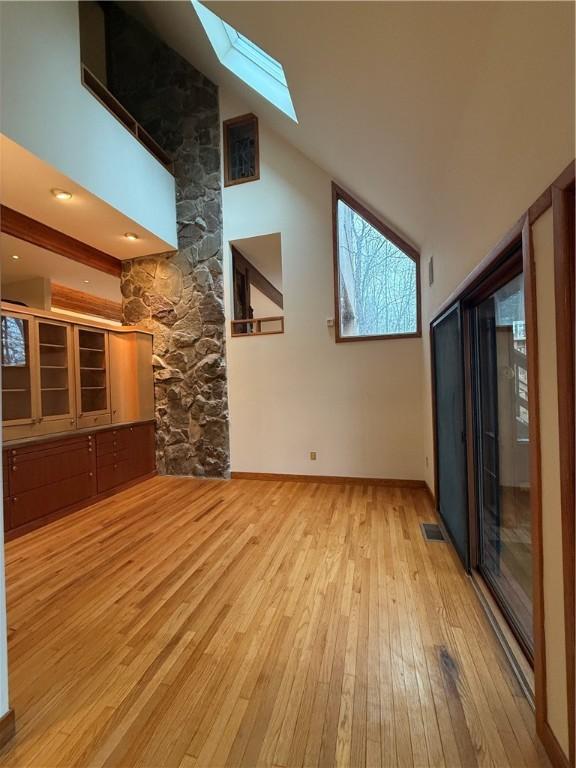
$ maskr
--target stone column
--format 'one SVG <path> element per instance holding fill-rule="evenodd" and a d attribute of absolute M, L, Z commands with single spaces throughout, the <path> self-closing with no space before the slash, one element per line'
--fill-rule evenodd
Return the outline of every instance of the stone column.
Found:
<path fill-rule="evenodd" d="M 229 449 L 222 263 L 222 224 L 219 105 L 216 86 L 176 53 L 115 6 L 107 4 L 108 83 L 111 90 L 160 145 L 174 158 L 178 236 L 178 250 L 172 253 L 125 262 L 121 279 L 124 323 L 142 325 L 153 332 L 157 436 L 157 465 L 160 472 L 173 475 L 226 476 L 229 471 Z"/>

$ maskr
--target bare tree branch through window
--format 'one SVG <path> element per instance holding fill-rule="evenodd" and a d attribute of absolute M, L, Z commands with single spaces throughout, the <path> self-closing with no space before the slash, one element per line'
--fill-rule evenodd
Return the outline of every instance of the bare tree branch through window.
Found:
<path fill-rule="evenodd" d="M 339 281 L 340 332 L 344 336 L 373 336 L 417 333 L 418 328 L 417 269 L 415 261 L 388 239 L 362 216 L 339 198 L 337 207 Z"/>

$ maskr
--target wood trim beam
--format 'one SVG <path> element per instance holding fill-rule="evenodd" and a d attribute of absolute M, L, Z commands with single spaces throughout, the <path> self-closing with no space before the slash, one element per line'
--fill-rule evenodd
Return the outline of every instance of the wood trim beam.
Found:
<path fill-rule="evenodd" d="M 0 718 L 0 750 L 14 737 L 16 728 L 15 723 L 15 714 L 13 709 L 9 709 L 7 713 Z"/>
<path fill-rule="evenodd" d="M 5 233 L 68 258 L 84 265 L 119 278 L 122 270 L 121 261 L 114 256 L 93 247 L 8 207 L 0 205 L 0 230 Z"/>
<path fill-rule="evenodd" d="M 268 335 L 284 334 L 284 316 L 270 316 L 272 317 L 252 318 L 240 319 L 231 321 L 231 337 L 248 337 Z M 270 330 L 263 329 L 263 324 L 268 324 L 271 323 L 280 323 L 280 327 Z"/>
<path fill-rule="evenodd" d="M 95 316 L 118 322 L 122 322 L 122 303 L 103 298 L 56 283 L 52 283 L 51 287 L 52 293 L 52 306 L 61 309 Z"/>
<path fill-rule="evenodd" d="M 231 471 L 231 479 L 252 480 L 264 480 L 313 483 L 340 484 L 352 484 L 367 485 L 388 486 L 421 489 L 428 493 L 427 486 L 424 480 L 415 480 L 384 478 L 356 477 L 344 476 L 318 475 L 273 473 L 249 472 L 243 472 Z"/>
<path fill-rule="evenodd" d="M 576 434 L 575 405 L 575 348 L 576 340 L 575 317 L 575 275 L 576 271 L 574 234 L 575 218 L 574 210 L 575 202 L 574 169 L 572 165 L 572 176 L 570 186 L 552 186 L 556 334 L 560 467 L 564 601 L 566 648 L 568 719 L 570 765 L 575 765 L 575 653 L 576 636 L 575 629 L 575 549 L 576 545 L 575 524 L 576 494 L 575 446 Z"/>
<path fill-rule="evenodd" d="M 552 765 L 556 768 L 572 768 L 547 720 L 542 725 L 541 729 L 538 734 Z"/>
<path fill-rule="evenodd" d="M 528 210 L 528 215 L 531 226 L 533 225 L 544 212 L 549 209 L 552 204 L 551 188 L 549 186 L 530 207 Z"/>
<path fill-rule="evenodd" d="M 283 295 L 266 277 L 263 273 L 259 271 L 241 251 L 236 246 L 231 245 L 233 260 L 233 266 L 246 275 L 250 284 L 260 291 L 275 304 L 283 310 Z"/>

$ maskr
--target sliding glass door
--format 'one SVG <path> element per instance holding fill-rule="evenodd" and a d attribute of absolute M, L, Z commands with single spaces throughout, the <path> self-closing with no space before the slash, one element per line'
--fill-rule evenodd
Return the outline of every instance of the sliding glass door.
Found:
<path fill-rule="evenodd" d="M 532 534 L 530 502 L 529 443 L 529 395 L 528 391 L 523 274 L 509 275 L 505 281 L 484 290 L 470 309 L 472 336 L 472 354 L 474 373 L 474 402 L 478 537 L 477 566 L 526 652 L 531 658 L 533 647 L 532 624 Z"/>
<path fill-rule="evenodd" d="M 466 451 L 464 370 L 460 304 L 455 304 L 432 324 L 433 379 L 435 398 L 435 442 L 436 464 L 436 489 L 439 514 L 457 552 L 465 567 L 469 568 L 469 544 Z"/>

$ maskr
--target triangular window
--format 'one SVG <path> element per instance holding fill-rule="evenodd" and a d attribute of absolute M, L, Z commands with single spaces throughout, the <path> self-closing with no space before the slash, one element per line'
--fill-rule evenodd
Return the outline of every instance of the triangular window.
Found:
<path fill-rule="evenodd" d="M 416 250 L 337 185 L 333 184 L 333 197 L 336 312 L 336 341 L 343 341 L 420 336 L 419 254 Z"/>

